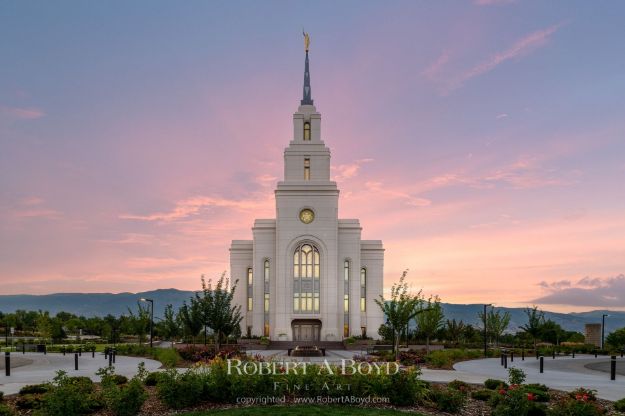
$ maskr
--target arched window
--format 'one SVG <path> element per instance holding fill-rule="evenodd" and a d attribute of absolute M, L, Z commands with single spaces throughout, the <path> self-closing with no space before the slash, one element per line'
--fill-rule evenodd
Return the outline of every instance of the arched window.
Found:
<path fill-rule="evenodd" d="M 343 337 L 349 337 L 349 286 L 350 266 L 350 262 L 346 259 L 344 262 L 344 328 L 344 332 Z"/>
<path fill-rule="evenodd" d="M 307 141 L 311 140 L 311 129 L 310 122 L 305 122 L 304 125 L 303 140 Z"/>
<path fill-rule="evenodd" d="M 293 309 L 295 313 L 319 313 L 320 307 L 319 303 L 320 283 L 320 259 L 319 250 L 313 245 L 309 243 L 302 243 L 296 249 L 294 253 L 293 264 L 293 274 L 294 278 L 293 287 Z"/>
<path fill-rule="evenodd" d="M 361 312 L 366 312 L 366 288 L 367 272 L 366 268 L 362 267 L 360 273 L 360 308 Z"/>

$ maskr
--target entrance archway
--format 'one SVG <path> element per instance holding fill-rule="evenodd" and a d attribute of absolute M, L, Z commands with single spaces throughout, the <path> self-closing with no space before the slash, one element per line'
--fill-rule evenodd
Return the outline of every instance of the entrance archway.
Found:
<path fill-rule="evenodd" d="M 314 343 L 320 341 L 320 331 L 322 324 L 320 320 L 316 319 L 297 319 L 292 321 L 292 325 L 293 341 L 304 343 Z"/>

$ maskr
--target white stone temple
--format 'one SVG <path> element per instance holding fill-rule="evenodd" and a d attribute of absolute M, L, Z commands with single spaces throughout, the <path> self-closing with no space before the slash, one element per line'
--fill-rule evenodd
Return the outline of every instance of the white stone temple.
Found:
<path fill-rule="evenodd" d="M 303 99 L 293 117 L 294 136 L 284 153 L 284 180 L 279 182 L 275 191 L 276 219 L 255 219 L 252 240 L 233 240 L 230 249 L 231 278 L 238 281 L 234 299 L 242 311 L 241 331 L 243 335 L 266 336 L 272 340 L 293 341 L 340 341 L 346 337 L 364 335 L 378 339 L 378 329 L 384 318 L 379 306 L 373 301 L 382 295 L 384 250 L 381 240 L 362 240 L 359 219 L 339 219 L 338 214 L 339 189 L 330 176 L 330 150 L 321 139 L 321 116 L 314 105 L 311 96 L 308 49 L 306 49 Z"/>

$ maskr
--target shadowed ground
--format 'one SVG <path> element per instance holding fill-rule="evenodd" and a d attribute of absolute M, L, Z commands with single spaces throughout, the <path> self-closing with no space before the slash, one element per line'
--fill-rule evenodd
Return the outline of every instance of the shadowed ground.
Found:
<path fill-rule="evenodd" d="M 610 373 L 610 362 L 600 362 L 596 363 L 585 364 L 585 367 L 592 370 Z M 616 373 L 619 375 L 625 375 L 625 361 L 617 361 L 616 368 Z"/>
<path fill-rule="evenodd" d="M 34 360 L 30 359 L 21 357 L 11 356 L 11 369 L 20 367 L 32 364 Z M 0 356 L 0 369 L 3 370 L 5 369 L 5 358 L 3 354 L 1 358 Z"/>

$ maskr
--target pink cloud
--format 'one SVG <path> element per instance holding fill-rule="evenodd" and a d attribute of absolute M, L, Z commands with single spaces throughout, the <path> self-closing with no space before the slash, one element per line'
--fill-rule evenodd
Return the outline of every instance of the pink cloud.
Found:
<path fill-rule="evenodd" d="M 454 90 L 461 87 L 467 81 L 473 78 L 484 74 L 491 71 L 501 64 L 509 60 L 517 58 L 526 55 L 535 50 L 545 45 L 553 34 L 563 25 L 558 24 L 533 32 L 518 40 L 510 47 L 500 52 L 493 55 L 486 60 L 476 65 L 469 70 L 461 74 L 450 82 L 446 89 L 445 93 L 449 93 Z"/>
<path fill-rule="evenodd" d="M 450 55 L 447 51 L 443 51 L 434 62 L 431 63 L 427 68 L 422 71 L 422 75 L 430 79 L 435 78 L 440 72 L 443 67 L 447 64 L 450 59 Z"/>
<path fill-rule="evenodd" d="M 362 165 L 374 161 L 370 158 L 366 158 L 364 159 L 357 160 L 352 163 L 347 164 L 343 164 L 336 166 L 332 166 L 332 170 L 334 173 L 333 180 L 338 181 L 349 179 L 355 177 L 358 173 Z"/>
<path fill-rule="evenodd" d="M 266 203 L 271 195 L 257 198 L 239 200 L 217 197 L 196 196 L 176 202 L 175 206 L 170 212 L 162 212 L 145 215 L 126 214 L 120 215 L 120 219 L 148 221 L 174 221 L 182 219 L 198 214 L 204 209 L 210 207 L 232 208 L 241 211 L 250 211 L 258 208 L 258 204 Z"/>
<path fill-rule="evenodd" d="M 0 106 L 0 115 L 4 115 L 11 118 L 23 120 L 33 120 L 43 117 L 47 114 L 41 110 L 37 108 L 24 108 L 4 106 Z"/>

